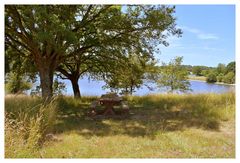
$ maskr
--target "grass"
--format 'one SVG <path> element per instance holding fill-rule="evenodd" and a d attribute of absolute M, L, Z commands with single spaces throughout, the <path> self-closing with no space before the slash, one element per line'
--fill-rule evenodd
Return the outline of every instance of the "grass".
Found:
<path fill-rule="evenodd" d="M 206 83 L 206 77 L 204 76 L 188 76 L 189 81 L 190 80 L 194 80 L 205 81 Z"/>
<path fill-rule="evenodd" d="M 34 150 L 26 145 L 28 138 L 22 138 L 18 146 L 10 142 L 18 142 L 17 138 L 10 135 L 11 131 L 11 123 L 5 122 L 5 157 L 10 158 L 23 158 L 27 157 L 42 158 L 147 158 L 235 158 L 235 93 L 226 93 L 223 94 L 173 95 L 175 94 L 164 95 L 132 96 L 125 97 L 130 106 L 130 115 L 126 117 L 103 118 L 93 119 L 86 116 L 91 101 L 98 97 L 83 97 L 82 100 L 77 100 L 70 97 L 59 97 L 50 105 L 44 105 L 47 109 L 54 108 L 56 117 L 47 117 L 52 122 L 41 128 L 48 128 L 48 132 L 45 132 L 39 136 L 45 138 L 46 134 L 51 133 L 51 137 L 40 142 Z M 6 114 L 15 114 L 20 110 L 31 117 L 35 117 L 34 121 L 35 123 L 41 109 L 40 105 L 43 108 L 41 99 L 29 97 L 5 97 L 5 110 Z M 42 129 L 37 129 L 36 125 L 33 131 L 40 131 L 38 133 L 42 133 Z M 9 120 L 16 120 L 19 116 L 12 116 Z M 25 133 L 25 131 L 19 131 L 19 133 Z M 35 132 L 31 135 L 37 135 Z"/>

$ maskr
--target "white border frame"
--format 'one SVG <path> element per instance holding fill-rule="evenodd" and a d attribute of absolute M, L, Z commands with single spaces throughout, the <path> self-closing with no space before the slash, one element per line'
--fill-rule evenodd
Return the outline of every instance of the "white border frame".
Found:
<path fill-rule="evenodd" d="M 1 58 L 2 64 L 0 67 L 0 76 L 1 74 L 0 80 L 1 84 L 0 85 L 0 105 L 1 103 L 0 112 L 0 158 L 1 162 L 4 161 L 8 162 L 17 161 L 31 162 L 35 161 L 39 162 L 43 160 L 30 159 L 26 160 L 27 159 L 4 159 L 4 64 L 4 5 L 7 4 L 173 4 L 178 5 L 185 4 L 194 5 L 207 4 L 205 5 L 214 4 L 232 4 L 236 6 L 235 10 L 236 12 L 236 22 L 235 20 L 236 25 L 235 29 L 236 29 L 235 37 L 236 39 L 235 44 L 236 50 L 235 48 L 236 55 L 235 53 L 236 69 L 236 131 L 235 135 L 236 141 L 235 140 L 236 150 L 236 159 L 210 159 L 212 160 L 207 159 L 201 160 L 203 159 L 170 159 L 172 160 L 166 159 L 160 159 L 162 160 L 154 159 L 134 159 L 137 161 L 149 161 L 153 162 L 164 161 L 179 161 L 190 162 L 194 161 L 198 162 L 207 161 L 215 161 L 224 162 L 222 161 L 234 162 L 239 161 L 240 155 L 239 147 L 240 130 L 238 129 L 240 120 L 240 114 L 237 108 L 240 107 L 239 93 L 240 87 L 240 73 L 239 67 L 240 61 L 240 48 L 236 45 L 240 45 L 240 37 L 239 39 L 240 33 L 240 1 L 238 0 L 191 0 L 193 1 L 187 0 L 140 0 L 142 1 L 136 0 L 123 0 L 119 1 L 113 0 L 70 0 L 66 1 L 62 0 L 51 0 L 49 3 L 49 0 L 26 0 L 22 1 L 18 0 L 1 0 L 0 11 L 1 15 L 0 19 L 1 27 L 0 34 L 1 42 L 0 40 Z M 79 161 L 87 161 L 108 162 L 112 162 L 113 160 L 107 159 L 95 160 L 97 159 L 82 159 Z M 129 161 L 129 159 L 113 159 L 116 161 L 122 162 Z M 52 161 L 59 161 L 61 162 L 66 160 L 57 159 L 51 159 Z M 72 159 L 66 161 L 71 161 L 76 162 L 80 160 L 77 159 Z M 50 159 L 45 159 L 49 161 Z"/>

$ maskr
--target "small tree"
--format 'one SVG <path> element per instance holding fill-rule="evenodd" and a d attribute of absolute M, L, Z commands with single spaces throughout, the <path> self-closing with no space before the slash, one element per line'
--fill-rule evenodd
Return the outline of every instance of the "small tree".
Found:
<path fill-rule="evenodd" d="M 219 75 L 218 73 L 217 80 L 219 82 L 223 82 L 224 75 L 225 74 L 221 73 Z"/>
<path fill-rule="evenodd" d="M 224 76 L 223 81 L 225 83 L 231 84 L 235 83 L 235 74 L 233 72 L 229 72 Z"/>
<path fill-rule="evenodd" d="M 213 72 L 210 72 L 207 76 L 206 82 L 207 81 L 209 83 L 213 83 L 217 81 L 217 77 L 215 72 L 211 71 Z"/>
<path fill-rule="evenodd" d="M 233 72 L 235 75 L 235 66 L 236 68 L 235 63 L 236 65 L 235 60 L 234 62 L 230 62 L 226 67 L 226 74 L 229 72 Z"/>
<path fill-rule="evenodd" d="M 157 81 L 158 87 L 162 87 L 163 86 L 169 88 L 169 92 L 173 93 L 175 90 L 183 92 L 191 90 L 190 87 L 190 82 L 186 79 L 188 79 L 188 71 L 181 65 L 183 57 L 176 57 L 176 58 L 172 60 L 167 64 L 163 63 L 163 65 L 160 69 L 160 73 L 159 77 Z"/>
<path fill-rule="evenodd" d="M 192 69 L 192 73 L 196 75 L 197 76 L 201 76 L 202 74 L 202 70 L 201 66 L 194 66 Z"/>
<path fill-rule="evenodd" d="M 115 63 L 114 67 L 115 66 L 113 71 L 107 75 L 108 76 L 104 79 L 106 83 L 105 88 L 110 88 L 110 90 L 115 92 L 122 91 L 119 93 L 124 94 L 130 94 L 132 95 L 136 88 L 142 87 L 145 77 L 144 73 L 146 73 L 146 68 L 150 66 L 150 65 L 147 58 L 140 58 L 136 55 L 130 55 L 126 58 L 125 63 Z"/>
<path fill-rule="evenodd" d="M 226 68 L 225 64 L 219 63 L 216 70 L 217 72 L 217 74 L 222 74 L 220 73 L 224 74 L 226 72 Z"/>
<path fill-rule="evenodd" d="M 17 94 L 18 93 L 22 93 L 27 90 L 31 89 L 32 86 L 30 82 L 28 81 L 26 76 L 22 76 L 21 74 L 13 72 L 11 72 L 7 74 L 6 79 L 6 92 L 9 93 Z"/>
<path fill-rule="evenodd" d="M 205 69 L 207 70 L 202 70 L 201 75 L 205 76 L 206 77 L 209 73 L 209 69 Z"/>

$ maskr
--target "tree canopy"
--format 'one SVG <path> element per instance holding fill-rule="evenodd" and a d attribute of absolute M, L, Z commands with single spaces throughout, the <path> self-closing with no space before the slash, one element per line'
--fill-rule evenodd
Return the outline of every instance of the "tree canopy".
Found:
<path fill-rule="evenodd" d="M 128 56 L 126 63 L 119 64 L 115 65 L 114 70 L 109 73 L 108 73 L 104 79 L 106 83 L 105 88 L 109 88 L 113 91 L 117 92 L 120 90 L 122 94 L 131 94 L 134 92 L 136 88 L 138 88 L 143 84 L 145 79 L 147 79 L 146 73 L 149 73 L 147 69 L 151 66 L 154 66 L 151 61 L 148 62 L 149 58 L 139 58 L 136 54 L 132 54 Z"/>
<path fill-rule="evenodd" d="M 167 64 L 165 62 L 160 68 L 160 70 L 159 77 L 157 81 L 158 86 L 161 87 L 163 86 L 168 88 L 169 92 L 173 93 L 175 91 L 185 92 L 190 90 L 190 82 L 186 79 L 188 79 L 188 71 L 181 65 L 183 57 L 176 57 Z"/>
<path fill-rule="evenodd" d="M 128 5 L 124 6 L 112 5 L 5 5 L 5 43 L 17 52 L 16 55 L 20 55 L 25 58 L 32 61 L 40 77 L 41 88 L 43 97 L 51 97 L 53 93 L 53 75 L 56 70 L 64 70 L 69 74 L 78 74 L 73 76 L 78 79 L 84 71 L 88 71 L 94 67 L 94 72 L 104 59 L 104 65 L 108 65 L 109 61 L 116 61 L 120 58 L 124 58 L 127 54 L 135 53 L 141 57 L 153 58 L 153 53 L 156 49 L 155 47 L 160 44 L 168 45 L 167 40 L 167 36 L 174 35 L 180 36 L 182 32 L 176 26 L 176 19 L 173 15 L 175 11 L 174 7 L 162 5 Z M 73 67 L 74 71 L 68 71 L 69 64 Z M 99 70 L 106 70 L 100 67 Z M 62 74 L 68 78 L 66 74 Z"/>

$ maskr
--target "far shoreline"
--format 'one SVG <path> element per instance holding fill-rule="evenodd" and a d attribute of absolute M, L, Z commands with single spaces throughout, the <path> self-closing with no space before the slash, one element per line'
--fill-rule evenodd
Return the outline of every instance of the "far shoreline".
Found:
<path fill-rule="evenodd" d="M 211 84 L 223 85 L 234 86 L 235 86 L 235 84 L 231 84 L 220 82 L 216 82 L 214 83 L 208 83 Z M 203 80 L 193 79 L 187 79 L 190 81 L 194 81 L 203 82 L 207 83 L 207 82 Z"/>

